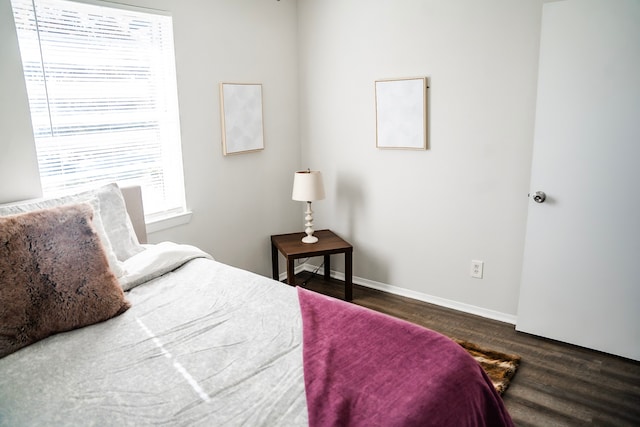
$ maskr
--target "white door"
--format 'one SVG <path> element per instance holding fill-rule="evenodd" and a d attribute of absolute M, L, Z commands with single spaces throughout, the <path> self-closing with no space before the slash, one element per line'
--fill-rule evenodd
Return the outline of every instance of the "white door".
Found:
<path fill-rule="evenodd" d="M 545 191 L 547 200 L 538 204 L 530 197 L 529 205 L 523 269 L 516 329 L 522 331 L 634 359 L 640 361 L 640 0 L 569 0 L 543 5 L 534 150 L 530 191 Z"/>

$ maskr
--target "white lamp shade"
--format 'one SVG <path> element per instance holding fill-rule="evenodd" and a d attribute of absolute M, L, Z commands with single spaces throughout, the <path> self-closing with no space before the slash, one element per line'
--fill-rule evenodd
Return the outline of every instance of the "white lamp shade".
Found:
<path fill-rule="evenodd" d="M 321 172 L 307 170 L 305 171 L 299 171 L 295 172 L 292 196 L 292 200 L 309 202 L 312 201 L 321 200 L 325 198 L 325 194 Z"/>

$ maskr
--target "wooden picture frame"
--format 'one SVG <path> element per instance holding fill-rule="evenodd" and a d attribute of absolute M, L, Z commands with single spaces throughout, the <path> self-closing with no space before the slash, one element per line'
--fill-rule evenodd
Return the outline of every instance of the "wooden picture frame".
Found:
<path fill-rule="evenodd" d="M 427 95 L 428 83 L 426 77 L 378 80 L 375 83 L 376 113 L 376 147 L 383 149 L 406 149 L 427 150 Z"/>
<path fill-rule="evenodd" d="M 249 83 L 220 83 L 220 92 L 223 154 L 226 155 L 259 151 L 264 149 L 263 113 L 262 102 L 262 85 Z"/>

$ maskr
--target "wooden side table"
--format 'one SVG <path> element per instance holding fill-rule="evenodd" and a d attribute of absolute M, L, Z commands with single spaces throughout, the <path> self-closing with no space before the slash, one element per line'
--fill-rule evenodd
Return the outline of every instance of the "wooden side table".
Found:
<path fill-rule="evenodd" d="M 350 302 L 353 298 L 352 273 L 352 256 L 353 246 L 329 230 L 320 230 L 313 233 L 319 239 L 318 242 L 310 244 L 304 243 L 301 240 L 305 233 L 295 233 L 276 235 L 271 235 L 272 263 L 272 269 L 273 279 L 279 280 L 278 255 L 278 251 L 286 258 L 287 266 L 287 283 L 290 285 L 295 285 L 294 262 L 296 259 L 317 256 L 324 256 L 324 274 L 325 280 L 329 280 L 330 276 L 330 255 L 335 254 L 344 253 L 345 257 L 345 300 Z"/>

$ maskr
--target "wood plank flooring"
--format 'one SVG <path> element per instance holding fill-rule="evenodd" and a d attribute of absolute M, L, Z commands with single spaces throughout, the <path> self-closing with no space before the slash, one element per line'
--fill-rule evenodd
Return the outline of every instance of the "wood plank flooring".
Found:
<path fill-rule="evenodd" d="M 640 363 L 619 357 L 515 331 L 514 325 L 492 320 L 360 286 L 354 285 L 354 303 L 430 328 L 450 337 L 466 340 L 504 352 L 519 354 L 522 358 L 521 364 L 509 388 L 503 397 L 508 410 L 517 426 L 640 426 Z M 325 282 L 322 276 L 302 271 L 297 277 L 297 281 L 309 280 L 305 288 L 343 299 L 344 292 L 343 282 L 333 280 Z"/>

